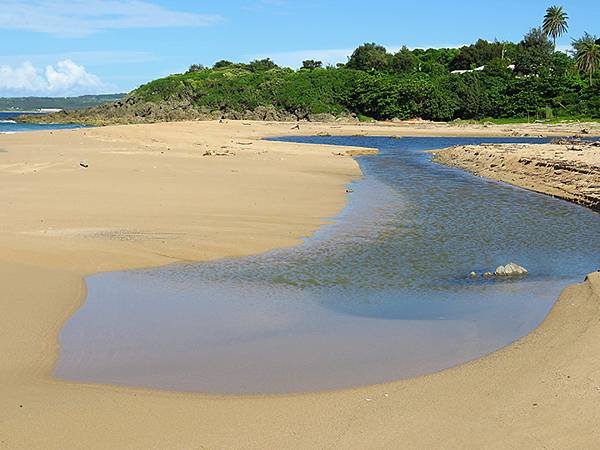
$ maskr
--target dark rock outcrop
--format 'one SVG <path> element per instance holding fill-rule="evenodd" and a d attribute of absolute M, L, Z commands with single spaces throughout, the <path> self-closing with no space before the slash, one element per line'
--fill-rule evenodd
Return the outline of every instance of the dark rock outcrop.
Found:
<path fill-rule="evenodd" d="M 267 106 L 259 106 L 253 110 L 238 111 L 226 108 L 219 110 L 210 110 L 196 107 L 188 97 L 182 96 L 158 102 L 151 102 L 140 99 L 131 94 L 119 101 L 83 110 L 65 110 L 50 114 L 22 117 L 18 119 L 23 122 L 34 123 L 74 123 L 92 125 L 133 124 L 193 120 L 243 120 L 293 122 L 299 121 L 330 122 L 337 120 L 333 114 L 311 114 L 302 108 L 291 111 L 282 110 L 271 105 Z"/>

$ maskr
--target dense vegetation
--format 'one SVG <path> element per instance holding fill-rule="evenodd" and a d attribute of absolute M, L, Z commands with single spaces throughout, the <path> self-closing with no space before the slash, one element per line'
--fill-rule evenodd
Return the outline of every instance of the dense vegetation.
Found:
<path fill-rule="evenodd" d="M 87 95 L 75 97 L 26 97 L 0 98 L 0 110 L 7 111 L 32 111 L 42 109 L 80 109 L 93 107 L 102 104 L 110 102 L 114 102 L 121 99 L 126 94 L 108 94 L 104 95 Z"/>
<path fill-rule="evenodd" d="M 555 40 L 568 30 L 568 16 L 561 7 L 551 7 L 544 18 L 542 27 L 529 30 L 520 42 L 491 42 L 481 39 L 471 45 L 460 48 L 425 49 L 409 49 L 405 46 L 394 54 L 374 43 L 367 43 L 357 48 L 346 63 L 324 68 L 320 61 L 307 60 L 299 70 L 278 67 L 271 59 L 256 60 L 248 64 L 219 61 L 211 69 L 195 64 L 184 74 L 172 75 L 141 86 L 116 105 L 95 110 L 97 122 L 175 120 L 189 118 L 224 118 L 275 120 L 322 120 L 352 115 L 364 120 L 374 119 L 383 120 L 419 118 L 440 121 L 489 118 L 508 119 L 600 118 L 600 83 L 598 72 L 600 61 L 600 41 L 589 33 L 572 43 L 572 50 L 567 53 L 556 51 Z M 64 114 L 62 121 L 90 119 L 84 115 Z"/>

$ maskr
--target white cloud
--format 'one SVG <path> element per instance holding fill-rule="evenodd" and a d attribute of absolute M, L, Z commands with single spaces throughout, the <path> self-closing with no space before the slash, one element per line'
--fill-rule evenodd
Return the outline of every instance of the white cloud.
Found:
<path fill-rule="evenodd" d="M 12 90 L 35 91 L 41 88 L 40 82 L 41 80 L 37 71 L 31 63 L 27 62 L 18 67 L 14 68 L 10 66 L 4 65 L 0 66 L 0 90 Z"/>
<path fill-rule="evenodd" d="M 78 65 L 70 60 L 64 60 L 57 63 L 56 68 L 51 65 L 47 66 L 45 73 L 49 90 L 58 92 L 67 91 L 75 87 L 88 88 L 95 88 L 102 84 L 98 77 L 87 72 L 84 66 Z"/>
<path fill-rule="evenodd" d="M 175 11 L 147 1 L 136 0 L 2 0 L 0 15 L 0 29 L 20 30 L 53 34 L 61 36 L 84 36 L 105 30 L 135 28 L 201 27 L 211 25 L 219 22 L 223 19 L 217 15 Z"/>
<path fill-rule="evenodd" d="M 68 59 L 57 62 L 55 65 L 47 65 L 44 70 L 39 69 L 30 62 L 25 62 L 17 66 L 0 65 L 0 95 L 7 96 L 25 96 L 29 95 L 60 96 L 101 93 L 110 91 L 111 87 L 102 82 L 96 75 L 89 73 L 83 65 L 79 65 Z"/>

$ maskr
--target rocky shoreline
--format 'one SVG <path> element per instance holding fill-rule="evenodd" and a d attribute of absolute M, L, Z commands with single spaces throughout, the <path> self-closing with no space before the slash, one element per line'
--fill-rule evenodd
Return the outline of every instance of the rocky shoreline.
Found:
<path fill-rule="evenodd" d="M 198 108 L 190 101 L 186 99 L 176 99 L 159 102 L 151 102 L 140 99 L 131 94 L 121 100 L 82 110 L 63 110 L 58 112 L 33 116 L 22 116 L 18 118 L 18 122 L 29 123 L 73 123 L 89 125 L 137 124 L 197 120 L 201 121 L 214 120 L 235 120 L 289 122 L 305 121 L 314 122 L 358 122 L 356 116 L 351 114 L 337 117 L 332 114 L 313 114 L 301 109 L 290 111 L 279 109 L 273 106 L 260 106 L 252 110 L 238 111 L 227 108 L 215 111 Z"/>
<path fill-rule="evenodd" d="M 435 152 L 433 160 L 443 164 L 463 169 L 478 175 L 509 183 L 524 188 L 543 193 L 579 204 L 600 212 L 600 142 L 585 141 L 577 139 L 557 139 L 548 144 L 486 144 L 471 146 L 457 146 Z"/>

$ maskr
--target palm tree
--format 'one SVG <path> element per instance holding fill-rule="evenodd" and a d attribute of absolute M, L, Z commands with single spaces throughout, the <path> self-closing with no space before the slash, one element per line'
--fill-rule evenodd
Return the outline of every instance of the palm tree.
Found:
<path fill-rule="evenodd" d="M 546 35 L 553 38 L 554 46 L 554 51 L 556 51 L 556 39 L 568 31 L 568 16 L 561 6 L 551 6 L 546 11 L 543 23 L 543 30 Z"/>
<path fill-rule="evenodd" d="M 576 64 L 579 70 L 588 74 L 589 78 L 590 86 L 592 86 L 594 73 L 600 66 L 600 45 L 596 37 L 586 33 L 583 37 L 577 40 L 573 41 L 574 55 Z"/>

